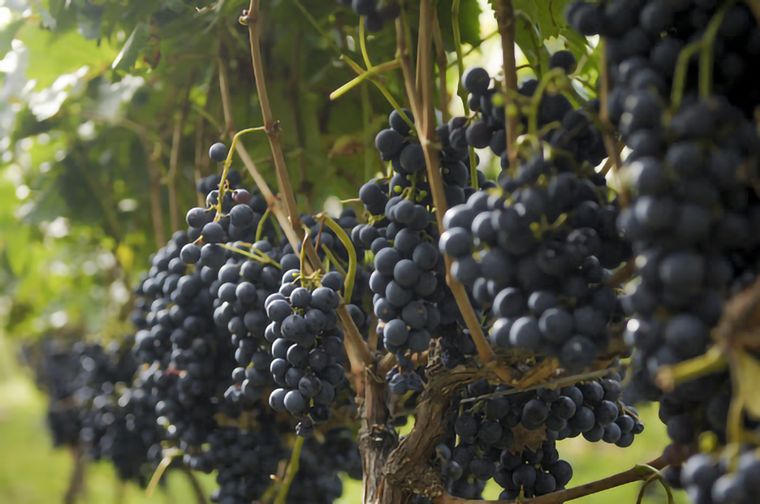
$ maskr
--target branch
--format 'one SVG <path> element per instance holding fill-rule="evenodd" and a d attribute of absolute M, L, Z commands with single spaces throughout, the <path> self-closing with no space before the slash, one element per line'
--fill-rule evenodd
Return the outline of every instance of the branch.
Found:
<path fill-rule="evenodd" d="M 157 246 L 161 246 L 165 242 L 166 238 L 161 201 L 161 193 L 160 189 L 161 183 L 161 176 L 158 164 L 160 146 L 157 143 L 153 152 L 148 152 L 149 144 L 144 144 L 147 161 L 147 168 L 149 179 L 149 191 L 151 211 L 151 215 L 154 232 L 154 236 Z"/>
<path fill-rule="evenodd" d="M 224 121 L 224 133 L 231 136 L 235 131 L 232 111 L 227 68 L 222 57 L 217 57 L 219 70 L 218 77 Z"/>
<path fill-rule="evenodd" d="M 535 498 L 516 501 L 512 500 L 475 500 L 463 499 L 447 495 L 439 497 L 434 504 L 559 504 L 637 481 L 647 480 L 652 474 L 652 469 L 660 470 L 668 465 L 665 457 L 661 456 L 644 465 L 639 465 L 627 470 L 605 478 L 572 488 L 555 492 Z"/>
<path fill-rule="evenodd" d="M 194 472 L 187 467 L 182 465 L 182 471 L 185 475 L 192 489 L 194 495 L 196 499 L 196 504 L 207 504 L 205 493 L 203 489 Z"/>
<path fill-rule="evenodd" d="M 63 499 L 64 504 L 74 504 L 84 489 L 84 481 L 86 462 L 83 450 L 80 445 L 77 445 L 71 449 L 71 454 L 73 461 L 73 467 L 70 477 L 69 484 Z"/>
<path fill-rule="evenodd" d="M 609 74 L 607 65 L 606 48 L 604 41 L 600 41 L 600 56 L 601 60 L 600 73 L 600 78 L 601 82 L 599 91 L 601 131 L 604 143 L 608 156 L 612 161 L 608 169 L 612 170 L 613 175 L 617 182 L 621 203 L 623 206 L 627 205 L 627 194 L 619 178 L 619 171 L 621 164 L 620 153 L 622 149 L 618 142 L 613 135 L 614 128 L 609 118 Z"/>
<path fill-rule="evenodd" d="M 480 379 L 493 376 L 485 368 L 458 366 L 452 369 L 446 369 L 438 365 L 428 364 L 428 382 L 417 403 L 414 414 L 415 424 L 411 431 L 389 455 L 383 470 L 383 485 L 396 491 L 419 492 L 431 497 L 443 496 L 444 490 L 440 475 L 436 469 L 427 462 L 437 443 L 446 435 L 448 425 L 454 412 L 451 407 L 451 401 L 454 395 L 460 388 Z M 402 501 L 382 501 L 395 503 Z M 435 346 L 433 351 L 440 350 Z"/>
<path fill-rule="evenodd" d="M 292 449 L 291 456 L 288 463 L 285 476 L 279 489 L 275 500 L 275 504 L 285 504 L 291 486 L 299 470 L 301 454 L 305 438 L 300 436 L 297 436 Z"/>
<path fill-rule="evenodd" d="M 448 66 L 441 28 L 437 12 L 437 10 L 434 10 L 433 35 L 436 51 L 436 64 L 438 68 L 439 76 L 438 74 L 440 108 L 442 116 L 442 122 L 445 123 L 449 121 L 449 102 L 447 86 L 447 70 Z"/>
<path fill-rule="evenodd" d="M 251 0 L 248 8 L 240 18 L 240 22 L 248 27 L 250 48 L 253 72 L 265 129 L 268 137 L 280 189 L 291 224 L 299 239 L 302 235 L 301 223 L 281 144 L 279 124 L 273 117 L 267 89 L 263 59 L 260 46 L 260 0 Z"/>
<path fill-rule="evenodd" d="M 364 389 L 360 404 L 361 427 L 359 431 L 358 442 L 362 459 L 363 481 L 363 503 L 397 502 L 401 499 L 400 489 L 384 488 L 382 475 L 389 453 L 397 446 L 398 438 L 394 429 L 388 425 L 389 415 L 387 407 L 387 386 L 383 378 L 376 375 L 369 367 L 364 370 Z M 400 494 L 388 496 L 388 492 Z"/>
<path fill-rule="evenodd" d="M 506 136 L 507 155 L 511 164 L 515 164 L 517 153 L 514 145 L 517 137 L 518 121 L 517 115 L 514 111 L 510 112 L 511 98 L 517 94 L 517 76 L 515 54 L 515 18 L 512 0 L 496 0 L 495 5 L 495 12 L 501 39 L 502 51 L 503 80 L 505 108 Z"/>
<path fill-rule="evenodd" d="M 434 148 L 435 136 L 435 125 L 432 86 L 433 81 L 431 56 L 433 12 L 430 0 L 422 0 L 421 4 L 418 48 L 420 59 L 418 65 L 420 69 L 421 97 L 416 94 L 415 82 L 411 74 L 411 67 L 406 56 L 407 46 L 406 39 L 401 21 L 397 21 L 397 53 L 401 60 L 406 90 L 416 119 L 415 124 L 423 151 L 427 169 L 427 175 L 435 208 L 435 213 L 439 231 L 443 231 L 443 217 L 447 209 L 442 179 L 439 167 L 439 152 Z M 450 273 L 451 259 L 444 255 L 447 283 L 455 299 L 478 352 L 479 356 L 484 365 L 495 360 L 495 355 L 483 332 L 481 325 L 464 288 Z M 509 379 L 508 370 L 502 369 L 499 376 L 505 380 Z"/>
<path fill-rule="evenodd" d="M 203 176 L 204 168 L 207 168 L 210 160 L 205 150 L 205 122 L 202 116 L 199 116 L 196 128 L 195 143 L 195 151 L 194 155 L 195 159 L 194 168 L 194 181 L 196 186 Z M 202 208 L 205 204 L 205 201 L 202 195 L 193 189 L 196 195 L 196 205 Z"/>
<path fill-rule="evenodd" d="M 280 140 L 280 132 L 278 124 L 273 118 L 268 96 L 260 44 L 260 21 L 259 0 L 251 0 L 247 11 L 243 11 L 240 22 L 248 27 L 252 65 L 265 128 L 269 140 L 281 195 L 285 202 L 289 223 L 283 229 L 288 229 L 294 233 L 297 240 L 291 243 L 296 251 L 303 236 L 302 227 Z M 352 370 L 358 370 L 372 360 L 369 351 L 345 306 L 340 306 L 337 311 L 345 333 L 344 343 L 350 360 Z M 316 270 L 321 267 L 321 262 L 310 240 L 306 240 L 304 249 L 308 260 L 307 269 Z"/>
<path fill-rule="evenodd" d="M 179 230 L 179 211 L 178 207 L 176 182 L 179 162 L 184 114 L 185 113 L 181 112 L 176 116 L 172 137 L 172 141 L 167 179 L 168 194 L 170 215 L 170 225 L 172 230 Z"/>
<path fill-rule="evenodd" d="M 630 259 L 615 270 L 612 273 L 605 283 L 610 287 L 615 288 L 621 287 L 636 275 L 635 263 L 633 259 Z"/>
<path fill-rule="evenodd" d="M 274 195 L 266 181 L 259 171 L 250 155 L 240 141 L 235 148 L 242 161 L 268 205 L 273 216 L 274 215 L 293 250 L 297 250 L 300 242 L 278 198 Z"/>

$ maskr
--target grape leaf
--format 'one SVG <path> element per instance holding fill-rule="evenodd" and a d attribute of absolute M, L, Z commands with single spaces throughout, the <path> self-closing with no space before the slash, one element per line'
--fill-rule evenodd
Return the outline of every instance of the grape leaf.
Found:
<path fill-rule="evenodd" d="M 125 43 L 121 50 L 112 63 L 112 68 L 116 70 L 127 70 L 132 68 L 140 54 L 146 46 L 148 39 L 148 25 L 142 22 L 137 24 Z"/>
<path fill-rule="evenodd" d="M 462 42 L 475 46 L 479 45 L 481 40 L 480 25 L 479 17 L 481 10 L 477 0 L 461 0 L 459 10 L 459 25 L 461 34 Z M 438 16 L 444 43 L 447 50 L 454 51 L 452 24 L 452 10 L 453 0 L 442 0 L 438 6 Z"/>
<path fill-rule="evenodd" d="M 571 30 L 564 16 L 565 11 L 571 0 L 551 0 L 540 2 L 533 0 L 514 0 L 514 6 L 515 10 L 524 12 L 530 19 L 537 28 L 539 33 L 543 40 L 552 37 L 564 36 Z"/>

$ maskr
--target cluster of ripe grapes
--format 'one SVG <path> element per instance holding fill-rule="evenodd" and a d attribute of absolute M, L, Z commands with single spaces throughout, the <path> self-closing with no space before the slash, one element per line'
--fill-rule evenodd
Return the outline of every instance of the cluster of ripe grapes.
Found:
<path fill-rule="evenodd" d="M 48 395 L 48 425 L 55 446 L 79 448 L 89 459 L 107 461 L 113 466 L 118 477 L 124 481 L 130 481 L 142 486 L 146 485 L 155 466 L 161 459 L 160 432 L 154 416 L 155 403 L 139 388 L 139 379 L 134 381 L 137 365 L 130 351 L 131 339 L 127 338 L 122 344 L 115 343 L 104 347 L 99 344 L 79 342 L 69 345 L 55 341 L 44 341 L 34 349 L 40 355 L 34 367 L 38 384 Z"/>
<path fill-rule="evenodd" d="M 503 386 L 492 386 L 485 382 L 476 382 L 465 388 L 454 405 L 458 412 L 454 419 L 451 437 L 436 447 L 435 459 L 444 476 L 449 492 L 464 498 L 477 498 L 490 478 L 503 489 L 499 497 L 504 500 L 544 495 L 564 488 L 572 476 L 572 466 L 559 458 L 556 441 L 581 435 L 590 442 L 602 441 L 622 447 L 630 446 L 635 435 L 644 431 L 635 410 L 621 402 L 620 375 L 612 373 L 608 376 L 554 389 L 544 388 L 522 392 Z"/>
<path fill-rule="evenodd" d="M 183 451 L 186 466 L 203 471 L 217 470 L 219 489 L 213 498 L 220 502 L 249 502 L 261 496 L 272 484 L 271 476 L 289 456 L 287 442 L 293 429 L 286 411 L 300 419 L 295 431 L 304 436 L 312 434 L 314 424 L 329 419 L 329 406 L 345 383 L 343 339 L 336 325 L 341 278 L 335 271 L 324 274 L 321 287 L 310 291 L 296 283 L 300 261 L 297 251 L 275 233 L 271 224 L 263 219 L 267 206 L 261 197 L 233 185 L 233 177 L 207 195 L 205 208 L 193 208 L 187 212 L 188 231 L 178 232 L 170 243 L 153 258 L 153 266 L 139 288 L 138 309 L 133 318 L 141 328 L 136 338 L 135 352 L 150 374 L 150 392 L 157 398 L 156 420 L 165 425 L 165 438 Z M 312 495 L 319 502 L 330 502 L 340 494 L 339 472 L 349 470 L 337 462 L 306 470 L 290 489 L 290 502 L 300 493 Z M 314 219 L 304 219 L 322 244 L 338 258 L 345 258 L 345 250 Z M 227 150 L 217 144 L 210 149 L 211 159 L 221 162 Z M 342 460 L 355 460 L 356 445 L 344 446 Z M 219 179 L 199 183 L 200 190 L 212 187 Z M 350 212 L 339 220 L 353 225 Z M 310 449 L 318 451 L 323 444 L 317 443 Z M 220 193 L 223 203 L 218 213 Z"/>
<path fill-rule="evenodd" d="M 733 447 L 721 452 L 727 440 L 727 417 L 732 394 L 730 378 L 726 371 L 708 373 L 662 392 L 655 379 L 663 367 L 701 356 L 714 344 L 714 334 L 729 298 L 753 282 L 757 275 L 760 246 L 760 199 L 755 188 L 760 142 L 753 119 L 759 96 L 750 62 L 760 57 L 760 29 L 748 5 L 741 3 L 687 0 L 669 2 L 616 0 L 599 3 L 576 2 L 568 11 L 569 22 L 583 34 L 603 36 L 610 79 L 609 116 L 629 150 L 621 175 L 631 202 L 618 219 L 619 232 L 632 244 L 639 282 L 622 301 L 629 318 L 626 335 L 627 343 L 634 347 L 634 384 L 640 397 L 660 401 L 660 415 L 672 440 L 693 453 L 699 452 L 698 440 L 708 434 L 718 441 L 713 452 L 694 455 L 670 480 L 682 482 L 695 503 L 752 503 L 758 494 L 751 475 L 760 468 L 753 446 Z M 742 429 L 755 430 L 758 424 L 746 417 L 740 421 Z M 699 44 L 697 58 L 684 57 L 686 48 Z"/>
<path fill-rule="evenodd" d="M 340 310 L 345 309 L 372 352 L 392 357 L 393 365 L 385 377 L 392 398 L 413 405 L 428 380 L 426 361 L 449 369 L 472 361 L 476 350 L 446 279 L 461 282 L 497 357 L 513 364 L 551 363 L 575 379 L 557 386 L 523 390 L 478 381 L 460 389 L 447 412 L 447 432 L 427 462 L 438 471 L 449 494 L 477 500 L 490 479 L 502 488 L 501 499 L 540 496 L 565 488 L 572 476 L 571 464 L 560 459 L 555 442 L 577 436 L 626 448 L 643 429 L 635 410 L 623 401 L 616 343 L 621 332 L 632 350 L 632 397 L 660 400 L 660 413 L 672 440 L 693 456 L 668 473 L 668 480 L 684 486 L 696 502 L 723 504 L 751 502 L 760 468 L 754 445 L 747 443 L 733 450 L 698 453 L 698 440 L 709 432 L 722 447 L 727 441 L 726 413 L 733 391 L 728 371 L 713 372 L 663 392 L 654 381 L 660 369 L 706 353 L 727 299 L 756 279 L 760 246 L 760 201 L 755 190 L 760 144 L 751 116 L 758 97 L 746 61 L 760 53 L 760 31 L 744 3 L 722 7 L 709 0 L 575 2 L 568 10 L 569 21 L 584 35 L 602 35 L 610 83 L 607 103 L 592 100 L 577 108 L 565 95 L 577 62 L 568 50 L 554 53 L 542 81 L 526 79 L 507 110 L 505 92 L 483 68 L 471 68 L 462 78 L 470 114 L 450 119 L 436 127 L 437 157 L 448 211 L 438 229 L 425 151 L 410 110 L 393 110 L 374 143 L 388 170 L 360 187 L 364 216 L 347 209 L 335 220 L 349 240 L 313 216 L 301 217 L 320 265 L 306 264 L 312 257 L 277 231 L 264 198 L 241 187 L 239 174 L 206 177 L 197 184 L 206 204 L 187 211 L 186 226 L 156 253 L 138 286 L 132 319 L 136 327 L 131 367 L 117 377 L 82 375 L 101 366 L 82 364 L 72 372 L 68 358 L 51 358 L 47 368 L 62 368 L 50 383 L 52 428 L 58 443 L 87 443 L 94 457 L 112 459 L 123 478 L 143 481 L 147 470 L 161 458 L 161 444 L 181 450 L 187 468 L 217 472 L 216 503 L 252 502 L 270 490 L 300 435 L 302 466 L 288 493 L 288 502 L 332 502 L 341 492 L 339 473 L 362 477 L 357 444 L 341 421 L 354 415 Z M 599 166 L 607 155 L 597 118 L 608 116 L 628 148 L 620 174 L 622 186 L 613 191 Z M 347 1 L 373 31 L 399 13 L 395 2 Z M 481 157 L 497 156 L 502 171 L 494 181 L 476 169 Z M 678 56 L 697 40 L 713 56 L 692 61 Z M 639 281 L 622 286 L 615 282 L 628 260 Z M 511 158 L 506 148 L 510 126 L 523 133 Z M 219 164 L 229 157 L 224 144 L 213 144 L 208 155 Z M 353 257 L 360 258 L 355 279 L 346 279 Z M 757 429 L 757 424 L 743 417 L 742 428 Z M 344 285 L 357 284 L 350 297 Z M 586 373 L 601 364 L 602 373 Z"/>

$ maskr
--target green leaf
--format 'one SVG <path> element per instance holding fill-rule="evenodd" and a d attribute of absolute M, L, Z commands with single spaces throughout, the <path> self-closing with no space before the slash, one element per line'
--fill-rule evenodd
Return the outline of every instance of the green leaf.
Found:
<path fill-rule="evenodd" d="M 25 23 L 25 19 L 18 19 L 6 25 L 4 29 L 0 31 L 0 58 L 1 60 L 11 48 L 11 43 L 19 30 Z"/>
<path fill-rule="evenodd" d="M 88 41 L 75 32 L 62 32 L 42 30 L 28 22 L 19 32 L 18 38 L 23 42 L 28 51 L 30 63 L 26 69 L 27 79 L 35 81 L 35 89 L 39 90 L 51 86 L 60 75 L 74 72 L 85 65 L 97 72 L 103 67 L 107 67 L 114 58 L 115 52 L 106 42 L 96 45 L 93 41 Z"/>
<path fill-rule="evenodd" d="M 146 47 L 148 39 L 148 24 L 141 22 L 137 24 L 125 43 L 121 50 L 112 63 L 113 70 L 128 70 L 132 68 L 141 52 Z"/>
<path fill-rule="evenodd" d="M 537 2 L 534 0 L 514 0 L 514 6 L 515 10 L 524 12 L 536 26 L 543 41 L 551 37 L 564 36 L 566 32 L 570 30 L 564 15 L 565 11 L 571 0 L 552 0 Z"/>
<path fill-rule="evenodd" d="M 480 25 L 479 17 L 481 13 L 481 9 L 477 0 L 461 0 L 459 10 L 459 26 L 461 32 L 462 42 L 475 46 L 479 45 L 481 40 Z M 452 10 L 453 0 L 442 0 L 438 6 L 438 15 L 442 33 L 447 50 L 454 51 L 452 28 Z"/>

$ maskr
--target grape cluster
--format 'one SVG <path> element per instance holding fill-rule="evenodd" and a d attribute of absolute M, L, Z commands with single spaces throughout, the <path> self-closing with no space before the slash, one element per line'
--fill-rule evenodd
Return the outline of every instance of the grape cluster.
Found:
<path fill-rule="evenodd" d="M 539 83 L 536 79 L 527 79 L 519 86 L 517 104 L 523 111 L 518 118 L 518 127 L 523 131 L 529 128 L 529 115 L 535 114 L 541 138 L 562 151 L 579 164 L 586 162 L 594 167 L 607 156 L 601 134 L 594 124 L 592 116 L 597 113 L 598 101 L 592 100 L 582 109 L 576 110 L 565 96 L 558 92 L 543 92 L 535 111 L 530 109 L 533 95 L 538 91 Z M 462 77 L 462 85 L 468 93 L 469 108 L 475 113 L 471 119 L 459 118 L 458 129 L 450 129 L 449 142 L 462 148 L 471 147 L 477 149 L 489 148 L 493 154 L 501 158 L 501 168 L 507 168 L 509 164 L 506 152 L 506 131 L 504 100 L 503 92 L 496 86 L 492 86 L 492 80 L 487 71 L 479 66 L 467 70 Z M 576 64 L 575 58 L 569 51 L 559 50 L 550 57 L 550 68 L 569 74 L 574 71 Z"/>
<path fill-rule="evenodd" d="M 217 398 L 222 396 L 232 369 L 232 361 L 227 358 L 234 352 L 223 330 L 214 325 L 214 305 L 221 303 L 211 295 L 210 287 L 217 279 L 219 269 L 226 259 L 227 251 L 215 244 L 207 243 L 201 248 L 191 242 L 186 232 L 176 232 L 167 246 L 159 250 L 153 258 L 151 268 L 137 289 L 142 311 L 132 317 L 139 323 L 135 341 L 135 354 L 140 362 L 149 366 L 151 373 L 146 379 L 146 385 L 157 400 L 156 413 L 165 420 L 166 436 L 186 451 L 199 449 L 214 425 L 213 417 L 217 410 Z M 187 255 L 181 251 L 192 250 L 197 253 L 191 267 Z"/>
<path fill-rule="evenodd" d="M 400 6 L 397 0 L 338 0 L 338 2 L 346 6 L 350 6 L 357 15 L 364 16 L 365 25 L 368 31 L 373 32 L 377 32 L 381 30 L 385 22 L 392 21 L 400 15 Z"/>
<path fill-rule="evenodd" d="M 336 272 L 329 272 L 322 277 L 321 284 L 315 288 L 298 270 L 289 270 L 283 276 L 283 282 L 278 292 L 268 296 L 264 305 L 269 323 L 265 330 L 265 339 L 271 343 L 271 356 L 270 369 L 272 378 L 279 388 L 274 389 L 269 396 L 269 404 L 277 412 L 288 412 L 299 419 L 297 430 L 298 434 L 307 435 L 313 430 L 313 424 L 326 421 L 330 414 L 330 406 L 339 391 L 346 385 L 342 331 L 338 326 L 337 309 L 340 303 L 339 291 L 342 285 L 342 276 Z"/>
<path fill-rule="evenodd" d="M 258 402 L 265 388 L 273 386 L 269 369 L 271 358 L 269 351 L 269 344 L 265 338 L 265 329 L 268 323 L 264 301 L 280 287 L 282 274 L 279 268 L 283 265 L 297 266 L 299 262 L 298 257 L 288 251 L 289 246 L 275 247 L 267 240 L 260 240 L 252 245 L 248 251 L 254 251 L 268 258 L 272 262 L 261 262 L 236 253 L 228 257 L 226 262 L 219 270 L 217 281 L 212 284 L 211 288 L 221 303 L 214 310 L 214 321 L 216 326 L 229 333 L 230 342 L 234 348 L 234 360 L 237 365 L 231 372 L 232 383 L 225 392 L 226 401 L 248 410 Z"/>
<path fill-rule="evenodd" d="M 344 474 L 355 479 L 362 479 L 362 465 L 360 455 L 349 429 L 340 428 L 327 431 L 323 440 L 318 440 L 314 437 L 308 439 L 304 445 L 301 455 L 301 463 L 298 475 L 288 493 L 288 498 L 293 502 L 332 502 L 342 495 L 343 484 L 339 475 Z"/>
<path fill-rule="evenodd" d="M 277 473 L 279 461 L 287 457 L 287 450 L 283 447 L 279 434 L 271 423 L 269 428 L 264 427 L 260 430 L 249 430 L 236 427 L 221 427 L 214 430 L 209 436 L 209 450 L 200 457 L 196 467 L 209 471 L 213 468 L 217 470 L 216 480 L 219 486 L 211 496 L 212 502 L 223 504 L 239 504 L 250 503 L 265 492 L 272 483 L 269 475 Z"/>
<path fill-rule="evenodd" d="M 42 363 L 37 369 L 38 380 L 51 397 L 48 418 L 54 444 L 80 447 L 89 459 L 107 461 L 112 464 L 119 478 L 125 481 L 130 481 L 145 486 L 153 469 L 160 459 L 160 432 L 155 422 L 154 404 L 133 380 L 137 366 L 129 351 L 130 338 L 126 338 L 123 345 L 112 344 L 105 347 L 99 344 L 76 343 L 66 348 L 51 342 L 42 344 Z"/>
<path fill-rule="evenodd" d="M 39 363 L 34 366 L 35 377 L 38 386 L 46 392 L 48 398 L 47 417 L 47 426 L 50 432 L 54 446 L 76 446 L 79 440 L 79 433 L 81 426 L 79 411 L 74 402 L 74 395 L 79 385 L 80 362 L 78 352 L 73 351 L 57 342 L 44 340 L 37 348 L 26 348 L 26 354 L 31 355 L 35 349 L 40 352 Z"/>
<path fill-rule="evenodd" d="M 359 198 L 372 218 L 369 224 L 358 224 L 351 232 L 351 239 L 360 254 L 366 250 L 374 256 L 368 284 L 373 295 L 373 311 L 379 322 L 378 333 L 382 338 L 383 348 L 396 354 L 399 365 L 387 376 L 393 393 L 402 394 L 408 390 L 421 391 L 422 379 L 414 370 L 409 356 L 427 350 L 433 333 L 442 335 L 445 365 L 453 366 L 474 349 L 468 336 L 459 329 L 456 304 L 445 284 L 444 263 L 436 246 L 438 231 L 435 224 L 423 150 L 414 136 L 414 118 L 408 110 L 394 111 L 389 116 L 389 127 L 380 131 L 375 138 L 375 145 L 382 160 L 387 161 L 394 174 L 388 178 L 374 179 L 360 187 Z M 448 144 L 448 124 L 438 129 L 439 137 L 444 144 L 440 158 L 445 195 L 449 204 L 463 201 L 467 194 L 471 193 L 468 151 Z M 479 181 L 484 185 L 488 184 L 478 171 Z"/>
<path fill-rule="evenodd" d="M 712 94 L 724 96 L 749 117 L 760 98 L 759 92 L 754 83 L 754 69 L 750 63 L 760 55 L 760 30 L 749 7 L 741 1 L 722 7 L 722 2 L 697 0 L 676 0 L 671 2 L 611 0 L 599 3 L 577 2 L 568 9 L 567 16 L 570 24 L 584 35 L 600 35 L 605 37 L 607 58 L 615 86 L 609 97 L 610 117 L 617 123 L 623 114 L 628 95 L 635 91 L 654 90 L 665 97 L 670 93 L 681 54 L 686 46 L 695 41 L 705 38 L 710 24 L 718 23 L 714 40 L 708 40 L 713 55 L 711 68 L 699 68 L 698 58 L 691 58 L 685 61 L 686 80 L 685 87 L 686 94 L 696 92 L 701 72 L 710 72 L 712 82 Z"/>
<path fill-rule="evenodd" d="M 643 429 L 634 410 L 620 401 L 621 388 L 618 375 L 611 371 L 607 376 L 556 389 L 543 388 L 523 392 L 501 385 L 494 387 L 484 382 L 476 382 L 468 386 L 459 399 L 458 410 L 453 426 L 456 442 L 444 443 L 436 447 L 436 462 L 453 494 L 465 498 L 478 498 L 487 480 L 492 479 L 504 489 L 499 499 L 514 499 L 520 496 L 529 497 L 548 493 L 564 488 L 572 475 L 571 465 L 560 460 L 555 444 L 557 440 L 583 435 L 589 442 L 603 441 L 626 448 Z"/>
<path fill-rule="evenodd" d="M 759 49 L 751 43 L 760 33 L 746 5 L 736 4 L 722 12 L 714 2 L 609 2 L 604 5 L 576 4 L 568 11 L 569 20 L 582 32 L 605 35 L 608 46 L 607 62 L 614 85 L 609 100 L 610 119 L 616 123 L 631 152 L 626 161 L 622 177 L 633 199 L 620 216 L 617 227 L 633 245 L 640 282 L 624 301 L 625 310 L 633 317 L 628 325 L 627 341 L 636 348 L 638 394 L 653 400 L 661 395 L 651 380 L 662 366 L 698 356 L 710 346 L 710 332 L 721 317 L 726 296 L 751 282 L 755 275 L 760 202 L 752 186 L 760 145 L 753 125 L 744 118 L 752 112 L 745 104 L 758 91 L 746 89 L 745 70 L 729 63 Z M 673 439 L 683 443 L 694 441 L 701 431 L 722 422 L 708 419 L 698 405 L 692 399 L 709 397 L 695 390 L 720 389 L 723 378 L 715 376 L 679 387 L 663 404 L 680 404 L 678 415 L 663 414 Z M 725 56 L 729 62 L 704 69 L 687 62 L 685 83 L 678 83 L 673 77 L 686 44 L 706 37 L 706 25 L 713 20 L 719 23 L 715 40 L 706 40 L 718 59 Z M 712 73 L 713 96 L 697 98 L 698 78 L 706 72 Z M 685 412 L 687 403 L 695 406 L 691 415 Z M 680 104 L 671 100 L 682 95 Z"/>
<path fill-rule="evenodd" d="M 505 198 L 476 192 L 466 203 L 448 209 L 444 221 L 445 231 L 440 240 L 440 249 L 454 259 L 451 273 L 468 288 L 481 309 L 489 309 L 494 320 L 489 337 L 496 348 L 516 348 L 558 356 L 563 366 L 573 369 L 583 368 L 608 347 L 609 324 L 619 318 L 617 298 L 613 289 L 604 283 L 608 269 L 616 267 L 625 257 L 627 249 L 618 238 L 614 224 L 618 211 L 614 203 L 608 203 L 606 188 L 585 177 L 575 173 L 574 166 L 563 162 L 561 156 L 549 157 L 539 152 L 523 165 L 510 184 L 512 190 Z"/>
<path fill-rule="evenodd" d="M 133 319 L 140 328 L 134 352 L 146 366 L 144 387 L 156 402 L 154 421 L 163 427 L 163 438 L 181 449 L 185 465 L 195 470 L 217 471 L 218 490 L 213 495 L 215 502 L 249 502 L 260 497 L 272 484 L 270 476 L 276 473 L 282 460 L 288 458 L 283 436 L 293 431 L 289 419 L 277 413 L 287 410 L 300 418 L 296 431 L 304 436 L 313 432 L 313 424 L 327 419 L 336 393 L 345 385 L 344 354 L 336 314 L 343 277 L 334 272 L 323 275 L 323 286 L 307 292 L 296 278 L 301 261 L 289 244 L 280 241 L 269 223 L 262 220 L 267 206 L 261 197 L 233 185 L 228 177 L 219 214 L 219 189 L 212 189 L 206 197 L 206 207 L 193 208 L 187 213 L 188 232 L 177 232 L 170 243 L 155 255 L 151 269 L 141 283 Z M 317 464 L 301 483 L 295 481 L 287 499 L 296 503 L 298 491 L 313 492 L 313 502 L 332 502 L 341 492 L 341 484 L 335 485 L 336 474 L 341 468 Z M 303 217 L 321 257 L 328 249 L 338 261 L 347 259 L 347 253 L 333 233 L 309 216 Z M 339 223 L 354 227 L 357 223 L 352 211 L 343 212 Z M 292 317 L 278 318 L 283 300 Z M 297 398 L 309 403 L 304 411 L 296 407 Z M 208 186 L 218 183 L 218 179 L 209 179 Z"/>
<path fill-rule="evenodd" d="M 759 169 L 760 140 L 751 119 L 759 97 L 748 62 L 760 55 L 760 28 L 746 4 L 684 0 L 675 2 L 635 2 L 611 1 L 598 4 L 579 2 L 569 7 L 568 20 L 583 33 L 605 36 L 611 87 L 608 104 L 610 117 L 630 150 L 621 175 L 631 201 L 618 220 L 619 231 L 632 243 L 639 283 L 631 288 L 622 305 L 631 317 L 625 335 L 627 343 L 634 347 L 634 393 L 640 397 L 660 400 L 660 415 L 673 442 L 694 449 L 705 431 L 722 444 L 726 442 L 727 414 L 733 391 L 727 372 L 710 373 L 685 382 L 664 394 L 653 381 L 662 367 L 700 356 L 713 344 L 713 331 L 721 319 L 727 298 L 748 285 L 756 278 L 760 203 L 753 183 Z M 681 480 L 696 503 L 750 502 L 755 494 L 746 490 L 742 469 L 723 475 L 729 465 L 700 454 L 692 456 L 681 469 Z M 701 52 L 710 51 L 714 59 L 684 58 L 684 50 L 698 41 L 702 44 Z M 755 464 L 756 457 L 750 449 L 742 457 L 745 468 Z M 745 417 L 743 428 L 756 428 L 756 423 Z"/>
<path fill-rule="evenodd" d="M 730 503 L 747 504 L 754 502 L 760 491 L 760 461 L 752 449 L 745 446 L 742 453 L 734 463 L 727 459 L 716 459 L 706 454 L 695 455 L 686 462 L 680 470 L 681 483 L 686 490 L 691 500 L 696 503 L 705 503 L 726 504 Z"/>

